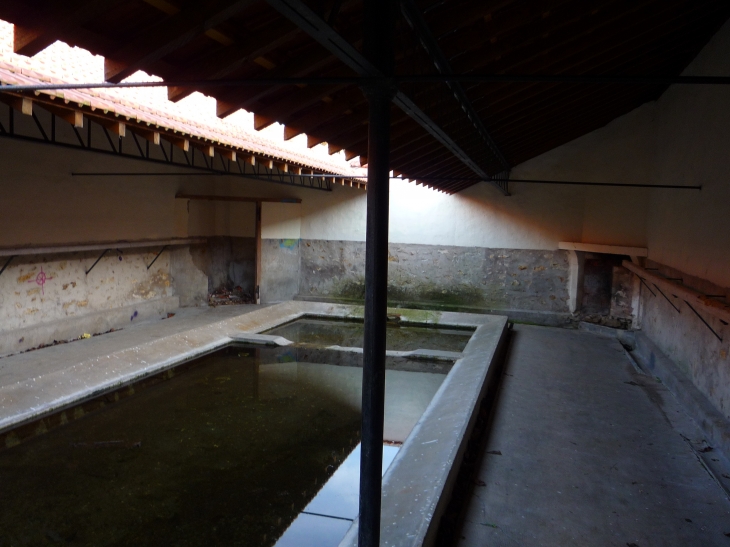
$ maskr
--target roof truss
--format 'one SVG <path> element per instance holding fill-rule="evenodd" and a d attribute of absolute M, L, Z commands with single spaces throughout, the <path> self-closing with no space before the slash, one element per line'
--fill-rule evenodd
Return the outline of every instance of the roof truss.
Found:
<path fill-rule="evenodd" d="M 388 77 L 370 63 L 360 52 L 342 37 L 324 20 L 300 0 L 267 0 L 268 3 L 323 46 L 336 57 L 361 76 L 373 78 L 385 78 Z M 404 112 L 482 179 L 489 182 L 504 194 L 508 195 L 506 182 L 494 179 L 471 157 L 457 143 L 454 138 L 441 127 L 401 90 L 396 90 L 393 102 Z M 483 133 L 489 138 L 485 128 Z M 506 162 L 500 153 L 501 160 Z"/>

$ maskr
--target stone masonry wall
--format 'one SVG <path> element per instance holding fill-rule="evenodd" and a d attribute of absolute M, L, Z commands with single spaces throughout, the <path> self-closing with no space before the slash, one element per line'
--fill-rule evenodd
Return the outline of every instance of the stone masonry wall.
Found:
<path fill-rule="evenodd" d="M 730 420 L 730 328 L 719 319 L 699 309 L 695 308 L 702 318 L 698 317 L 683 300 L 663 289 L 666 299 L 653 284 L 648 287 L 641 285 L 641 328 L 657 345 L 692 381 L 698 389 Z M 730 299 L 730 288 L 719 286 L 681 271 L 647 260 L 647 267 L 656 268 L 661 275 L 671 278 L 681 278 L 684 285 L 706 294 L 723 295 Z M 703 323 L 702 319 L 708 323 L 709 327 Z"/>
<path fill-rule="evenodd" d="M 164 251 L 148 270 L 148 266 L 159 251 L 156 247 L 108 252 L 92 267 L 102 251 L 90 251 L 41 255 L 28 255 L 15 257 L 0 277 L 0 354 L 27 349 L 38 345 L 77 337 L 85 333 L 93 334 L 120 327 L 148 318 L 160 316 L 178 307 L 179 302 L 171 274 L 171 250 Z"/>
<path fill-rule="evenodd" d="M 568 256 L 566 251 L 525 250 L 407 244 L 389 244 L 389 300 L 394 302 L 431 303 L 440 305 L 499 310 L 521 310 L 560 313 L 568 313 Z M 364 278 L 365 246 L 364 242 L 344 241 L 302 240 L 300 244 L 300 262 L 299 295 L 305 297 L 331 298 L 360 300 L 364 298 Z"/>

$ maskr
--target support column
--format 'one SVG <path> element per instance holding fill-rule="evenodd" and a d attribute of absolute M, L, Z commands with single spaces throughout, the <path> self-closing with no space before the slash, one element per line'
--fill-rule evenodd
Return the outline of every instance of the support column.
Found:
<path fill-rule="evenodd" d="M 262 266 L 262 234 L 261 230 L 262 212 L 262 201 L 256 201 L 255 236 L 255 279 L 254 298 L 255 304 L 261 304 L 261 297 L 260 293 Z"/>
<path fill-rule="evenodd" d="M 365 321 L 364 328 L 360 486 L 358 543 L 359 547 L 378 547 L 380 540 L 381 497 L 382 485 L 382 453 L 383 445 L 387 300 L 389 180 L 390 112 L 394 90 L 384 81 L 365 86 L 364 91 L 369 103 L 367 209 L 365 288 Z M 364 54 L 385 75 L 393 74 L 393 50 L 392 43 L 394 8 L 397 3 L 390 0 L 364 0 Z"/>
<path fill-rule="evenodd" d="M 568 282 L 569 300 L 569 311 L 574 314 L 580 312 L 582 307 L 583 291 L 585 253 L 581 251 L 571 250 L 568 251 L 569 265 L 569 278 Z"/>

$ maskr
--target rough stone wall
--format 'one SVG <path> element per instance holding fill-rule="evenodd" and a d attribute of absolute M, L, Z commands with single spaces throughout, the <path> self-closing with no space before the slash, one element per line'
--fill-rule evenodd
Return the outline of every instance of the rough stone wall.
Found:
<path fill-rule="evenodd" d="M 101 251 L 19 256 L 13 259 L 0 278 L 0 353 L 24 349 L 59 339 L 77 337 L 85 333 L 93 334 L 165 313 L 177 307 L 179 302 L 176 296 L 170 269 L 170 251 L 164 251 L 151 268 L 146 269 L 160 249 L 126 249 L 106 253 L 90 271 L 86 273 L 100 256 Z"/>
<path fill-rule="evenodd" d="M 190 247 L 185 246 L 172 249 L 170 253 L 170 270 L 174 288 L 179 300 L 179 306 L 184 307 L 205 306 L 208 302 L 208 290 L 209 278 L 194 262 Z"/>
<path fill-rule="evenodd" d="M 632 306 L 633 292 L 633 274 L 621 265 L 614 265 L 612 269 L 612 285 L 610 311 L 610 316 L 625 319 L 632 319 L 634 310 Z"/>
<path fill-rule="evenodd" d="M 521 310 L 568 313 L 568 256 L 566 251 L 524 250 L 406 244 L 389 244 L 389 300 L 396 302 L 432 303 L 439 305 L 501 310 Z M 300 246 L 301 261 L 299 291 L 299 296 L 352 299 L 357 300 L 364 298 L 364 278 L 365 246 L 364 242 L 344 241 L 302 240 Z"/>
<path fill-rule="evenodd" d="M 262 239 L 262 250 L 261 254 L 262 270 L 262 277 L 260 290 L 261 302 L 266 303 L 280 302 L 293 299 L 299 291 L 300 285 L 300 253 L 301 243 L 299 239 Z"/>
<path fill-rule="evenodd" d="M 663 291 L 672 304 L 667 301 L 654 286 L 650 285 L 653 295 L 646 286 L 641 285 L 641 319 L 642 329 L 670 359 L 672 359 L 700 390 L 726 417 L 730 420 L 730 327 L 723 324 L 721 320 L 696 308 L 696 310 L 722 340 L 718 339 L 685 302 L 664 290 Z M 646 266 L 658 269 L 660 274 L 673 278 L 682 278 L 684 284 L 706 294 L 723 295 L 730 295 L 730 289 L 714 285 L 708 281 L 691 276 L 672 268 L 649 261 Z"/>
<path fill-rule="evenodd" d="M 255 277 L 255 238 L 249 237 L 224 237 L 209 237 L 206 245 L 196 246 L 191 249 L 193 260 L 197 267 L 208 276 L 208 293 L 221 289 L 231 289 L 235 287 L 241 287 L 244 292 L 252 293 L 254 289 Z"/>

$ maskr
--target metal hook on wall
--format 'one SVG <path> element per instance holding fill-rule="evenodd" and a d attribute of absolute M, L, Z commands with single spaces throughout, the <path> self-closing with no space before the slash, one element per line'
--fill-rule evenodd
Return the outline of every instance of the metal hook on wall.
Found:
<path fill-rule="evenodd" d="M 647 283 L 643 278 L 639 277 L 640 282 L 644 285 L 645 285 L 647 289 L 652 295 L 652 296 L 656 297 L 656 295 L 651 289 Z"/>
<path fill-rule="evenodd" d="M 164 245 L 162 248 L 152 261 L 147 267 L 147 270 L 149 270 L 156 261 L 165 250 L 167 247 L 167 245 Z"/>
<path fill-rule="evenodd" d="M 723 339 L 696 310 L 685 300 L 685 302 L 689 308 L 693 311 L 702 322 L 713 334 L 721 343 Z"/>
<path fill-rule="evenodd" d="M 10 263 L 15 257 L 17 255 L 11 255 L 6 262 L 0 271 L 0 276 L 4 272 Z"/>
<path fill-rule="evenodd" d="M 679 314 L 681 311 L 659 288 L 654 282 L 653 284 L 654 286 L 659 292 Z"/>
<path fill-rule="evenodd" d="M 90 271 L 94 270 L 93 269 L 104 256 L 110 249 L 105 249 L 99 257 L 94 263 L 85 273 L 88 275 Z"/>

